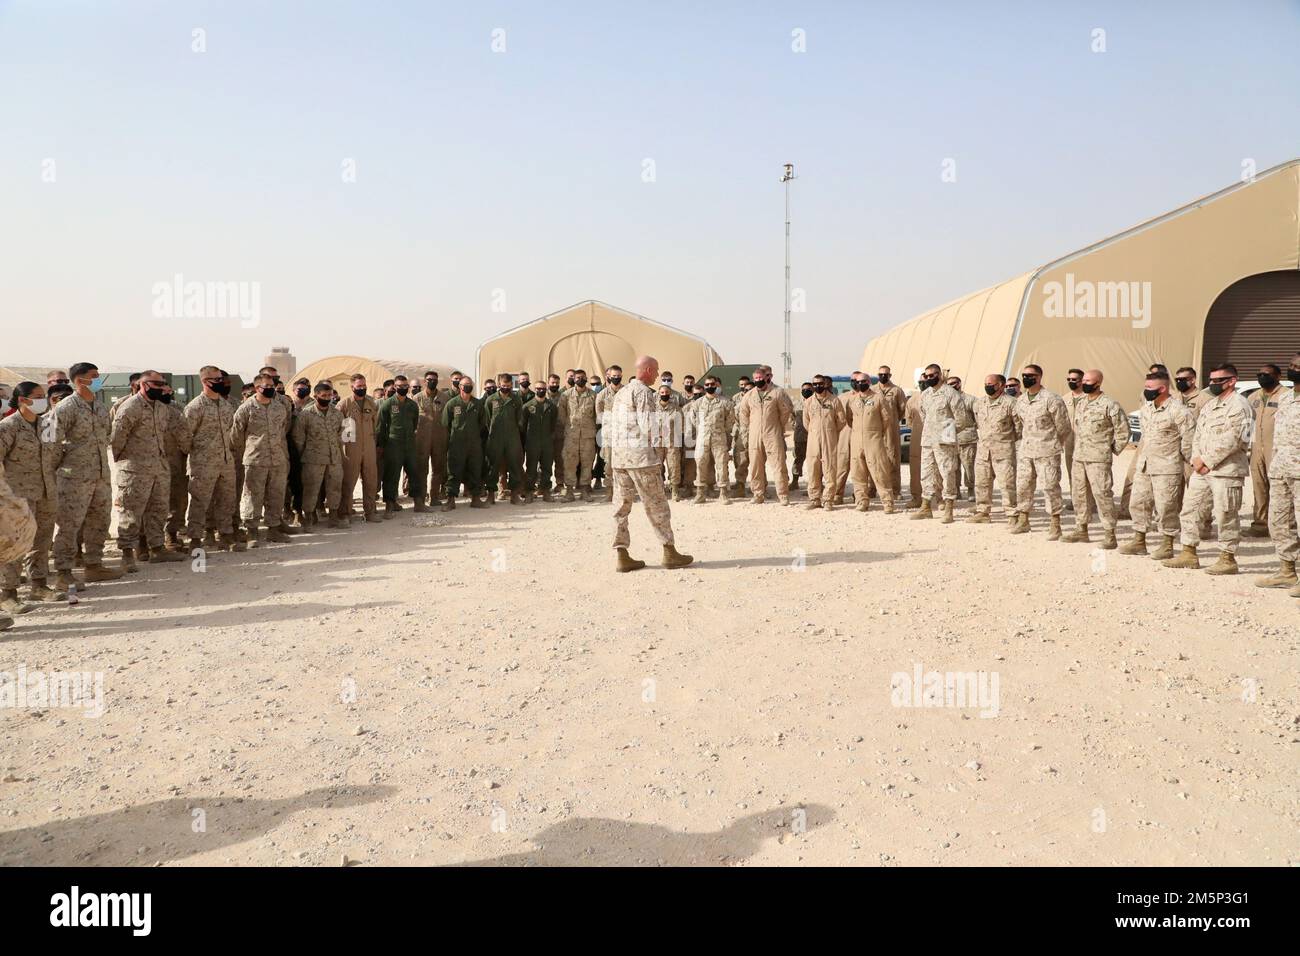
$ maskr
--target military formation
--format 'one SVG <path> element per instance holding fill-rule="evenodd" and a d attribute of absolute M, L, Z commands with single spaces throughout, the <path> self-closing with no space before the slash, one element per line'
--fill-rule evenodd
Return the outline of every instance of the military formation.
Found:
<path fill-rule="evenodd" d="M 974 500 L 966 521 L 990 524 L 996 488 L 1010 534 L 1026 534 L 1039 491 L 1050 541 L 1092 542 L 1092 522 L 1100 526 L 1099 548 L 1149 557 L 1177 570 L 1201 568 L 1200 545 L 1217 537 L 1218 553 L 1207 573 L 1237 574 L 1236 554 L 1242 535 L 1272 538 L 1280 567 L 1255 583 L 1300 596 L 1296 572 L 1300 502 L 1300 357 L 1286 367 L 1265 364 L 1248 399 L 1237 392 L 1238 370 L 1228 363 L 1213 369 L 1205 391 L 1191 368 L 1149 367 L 1138 417 L 1141 437 L 1116 503 L 1112 463 L 1130 442 L 1129 416 L 1105 391 L 1102 371 L 1069 369 L 1062 394 L 1047 389 L 1041 367 L 1027 364 L 1015 378 L 989 373 L 975 396 L 937 363 L 926 367 L 910 398 L 884 365 L 873 374 L 855 371 L 845 393 L 823 374 L 800 386 L 799 399 L 773 383 L 771 366 L 759 366 L 728 396 L 718 378 L 685 376 L 677 389 L 673 373 L 644 356 L 627 382 L 617 364 L 593 374 L 577 368 L 534 381 L 528 372 L 499 373 L 482 388 L 459 371 L 443 389 L 434 370 L 415 383 L 401 375 L 374 388 L 359 374 L 341 396 L 329 382 L 283 382 L 275 367 L 264 367 L 236 398 L 229 373 L 213 365 L 200 369 L 202 392 L 181 409 L 163 375 L 151 369 L 132 376 L 131 393 L 109 405 L 102 400 L 99 369 L 86 362 L 13 387 L 0 428 L 0 629 L 40 603 L 67 601 L 87 586 L 140 571 L 140 563 L 183 561 L 198 553 L 266 547 L 323 526 L 346 531 L 354 521 L 379 523 L 401 513 L 405 496 L 416 512 L 467 506 L 603 499 L 615 503 L 617 570 L 644 566 L 628 555 L 627 515 L 635 498 L 645 503 L 670 568 L 691 563 L 673 547 L 668 501 L 765 503 L 771 489 L 785 506 L 804 480 L 808 510 L 841 507 L 850 482 L 855 510 L 867 512 L 876 498 L 884 511 L 952 523 L 958 498 Z M 902 488 L 901 424 L 910 425 L 909 494 Z M 118 564 L 106 566 L 104 552 L 115 510 Z M 1253 510 L 1243 533 L 1240 515 L 1246 481 L 1252 482 Z M 1121 545 L 1116 536 L 1120 519 L 1131 519 L 1132 536 Z"/>

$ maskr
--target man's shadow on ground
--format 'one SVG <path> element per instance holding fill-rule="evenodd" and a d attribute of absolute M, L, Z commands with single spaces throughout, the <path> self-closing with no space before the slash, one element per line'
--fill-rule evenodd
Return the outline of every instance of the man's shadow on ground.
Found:
<path fill-rule="evenodd" d="M 0 865 L 84 865 L 107 866 L 150 865 L 156 862 L 170 862 L 251 840 L 283 824 L 291 814 L 306 809 L 351 807 L 384 799 L 397 791 L 387 785 L 314 789 L 295 797 L 280 799 L 246 799 L 216 795 L 172 798 L 101 813 L 9 831 L 0 831 Z"/>
<path fill-rule="evenodd" d="M 546 828 L 532 838 L 535 850 L 464 862 L 460 866 L 718 866 L 742 862 L 757 853 L 767 841 L 777 839 L 785 841 L 802 839 L 805 832 L 830 823 L 835 813 L 827 806 L 811 804 L 805 806 L 784 807 L 748 814 L 719 831 L 701 833 L 673 831 L 664 826 L 603 818 L 575 818 Z"/>

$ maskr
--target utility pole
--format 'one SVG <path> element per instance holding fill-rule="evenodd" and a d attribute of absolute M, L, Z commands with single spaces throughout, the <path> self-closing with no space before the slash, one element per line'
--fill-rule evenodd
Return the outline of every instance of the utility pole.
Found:
<path fill-rule="evenodd" d="M 785 294 L 784 317 L 784 350 L 782 354 L 784 369 L 784 387 L 789 388 L 791 384 L 792 357 L 791 352 L 791 280 L 790 257 L 790 184 L 795 178 L 793 164 L 787 163 L 784 167 L 781 181 L 785 187 L 785 261 L 784 276 Z"/>

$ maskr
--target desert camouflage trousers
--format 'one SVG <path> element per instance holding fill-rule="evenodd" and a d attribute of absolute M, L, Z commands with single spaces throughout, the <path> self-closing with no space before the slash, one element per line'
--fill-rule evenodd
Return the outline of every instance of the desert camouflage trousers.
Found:
<path fill-rule="evenodd" d="M 1016 474 L 1017 482 L 1016 489 L 1017 511 L 1027 515 L 1031 512 L 1037 483 L 1041 477 L 1049 515 L 1058 517 L 1062 514 L 1061 467 L 1061 454 L 1039 458 L 1023 456 L 1017 462 Z"/>
<path fill-rule="evenodd" d="M 170 476 L 168 472 L 141 472 L 118 469 L 118 488 L 114 500 L 118 515 L 117 538 L 120 548 L 138 548 L 142 539 L 151 549 L 164 546 L 164 526 L 167 519 L 170 493 Z"/>
<path fill-rule="evenodd" d="M 202 539 L 206 530 L 211 529 L 226 535 L 233 534 L 236 511 L 236 475 L 235 466 L 233 461 L 223 469 L 206 468 L 190 475 L 188 483 L 189 505 L 186 515 L 186 532 L 189 540 Z"/>
<path fill-rule="evenodd" d="M 695 485 L 699 488 L 716 487 L 726 490 L 728 474 L 728 441 L 726 435 L 717 435 L 706 441 L 697 443 L 694 450 L 696 469 Z"/>
<path fill-rule="evenodd" d="M 613 546 L 627 548 L 630 543 L 628 519 L 635 498 L 639 496 L 645 509 L 647 517 L 660 543 L 666 545 L 674 543 L 669 504 L 665 495 L 659 466 L 641 468 L 612 468 L 615 530 Z"/>
<path fill-rule="evenodd" d="M 303 463 L 302 468 L 302 479 L 304 512 L 309 515 L 315 512 L 323 491 L 325 505 L 331 517 L 342 517 L 343 462 L 336 465 L 313 463 Z"/>
<path fill-rule="evenodd" d="M 1074 459 L 1072 464 L 1071 483 L 1071 496 L 1076 518 L 1076 527 L 1081 529 L 1087 526 L 1090 510 L 1090 504 L 1095 503 L 1104 530 L 1115 531 L 1118 513 L 1113 494 L 1112 462 L 1087 462 Z"/>
<path fill-rule="evenodd" d="M 992 508 L 992 498 L 995 479 L 1002 492 L 1002 504 L 1004 512 L 1009 514 L 1016 509 L 1017 495 L 1015 458 L 1010 456 L 996 459 L 986 450 L 975 458 L 974 468 L 975 512 L 990 516 Z"/>
<path fill-rule="evenodd" d="M 56 571 L 72 571 L 79 538 L 84 550 L 84 560 L 87 565 L 102 564 L 103 551 L 110 524 L 111 486 L 107 479 L 77 480 L 60 475 L 56 480 L 57 505 L 56 510 L 56 532 L 54 542 L 54 563 Z"/>
<path fill-rule="evenodd" d="M 1166 536 L 1175 537 L 1179 535 L 1179 512 L 1182 506 L 1184 485 L 1182 473 L 1169 475 L 1140 473 L 1134 472 L 1130 496 L 1131 512 L 1133 531 L 1144 534 L 1153 528 Z"/>
<path fill-rule="evenodd" d="M 1295 562 L 1300 558 L 1300 541 L 1297 531 L 1300 520 L 1300 478 L 1289 478 L 1271 475 L 1269 480 L 1270 488 L 1268 517 L 1270 534 L 1279 558 Z"/>
<path fill-rule="evenodd" d="M 284 495 L 288 474 L 288 462 L 278 465 L 246 465 L 243 491 L 240 509 L 242 523 L 249 532 L 257 531 L 259 518 L 264 518 L 266 528 L 278 527 L 282 522 Z"/>
<path fill-rule="evenodd" d="M 1207 526 L 1212 518 L 1218 528 L 1218 538 L 1221 550 L 1235 555 L 1240 538 L 1240 511 L 1243 495 L 1244 479 L 1240 478 L 1193 474 L 1188 483 L 1180 516 L 1181 542 L 1184 546 L 1195 547 L 1201 542 L 1201 530 Z"/>
<path fill-rule="evenodd" d="M 576 490 L 587 490 L 592 480 L 592 470 L 596 456 L 596 446 L 594 434 L 589 436 L 576 431 L 564 435 L 563 441 L 563 473 L 565 485 Z"/>
<path fill-rule="evenodd" d="M 924 446 L 920 448 L 921 458 L 921 491 L 923 500 L 933 502 L 936 496 L 940 495 L 946 501 L 956 500 L 957 495 L 960 463 L 959 446 L 955 445 L 942 444 L 937 446 Z"/>

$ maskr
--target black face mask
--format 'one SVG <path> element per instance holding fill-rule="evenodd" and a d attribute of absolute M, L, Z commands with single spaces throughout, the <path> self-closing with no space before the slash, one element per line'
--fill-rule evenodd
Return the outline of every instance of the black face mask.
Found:
<path fill-rule="evenodd" d="M 1067 385 L 1070 391 L 1077 391 L 1080 387 L 1080 382 L 1076 380 L 1067 380 Z"/>
<path fill-rule="evenodd" d="M 566 380 L 568 385 L 571 386 L 575 384 L 575 380 L 574 377 L 568 377 Z"/>
<path fill-rule="evenodd" d="M 295 390 L 295 394 L 300 398 L 306 398 L 310 393 L 310 388 L 306 386 L 301 386 Z"/>
<path fill-rule="evenodd" d="M 1082 391 L 1086 394 L 1094 394 L 1098 389 L 1098 384 L 1094 383 L 1082 383 L 1081 385 Z"/>
<path fill-rule="evenodd" d="M 362 387 L 358 388 L 353 388 L 352 391 L 355 397 L 360 398 L 365 398 L 367 393 L 366 388 Z"/>
<path fill-rule="evenodd" d="M 766 381 L 765 379 L 753 379 L 753 387 L 762 388 Z"/>
<path fill-rule="evenodd" d="M 1183 379 L 1175 379 L 1175 388 L 1180 392 L 1186 392 L 1190 390 L 1192 386 L 1191 380 Z"/>
<path fill-rule="evenodd" d="M 472 395 L 472 385 L 465 384 L 461 386 L 461 390 L 464 395 L 468 396 Z"/>
<path fill-rule="evenodd" d="M 327 408 L 331 403 L 331 398 L 327 396 L 318 396 L 316 399 L 317 404 L 322 408 Z"/>
<path fill-rule="evenodd" d="M 580 378 L 575 381 L 575 386 L 582 387 L 587 384 L 587 380 Z"/>
<path fill-rule="evenodd" d="M 173 393 L 168 392 L 161 395 L 158 400 L 162 403 L 166 405 L 171 404 L 173 399 Z"/>
<path fill-rule="evenodd" d="M 396 386 L 395 389 L 396 393 L 403 396 L 407 395 L 409 391 L 409 386 Z"/>
<path fill-rule="evenodd" d="M 557 393 L 560 391 L 560 387 L 558 384 L 548 385 L 548 390 L 552 393 Z"/>
<path fill-rule="evenodd" d="M 1007 386 L 1005 390 L 1006 394 L 1010 395 L 1013 397 L 1017 397 L 1019 393 L 1019 389 L 1015 386 Z"/>
<path fill-rule="evenodd" d="M 621 376 L 610 376 L 607 378 L 607 382 L 612 385 L 617 385 L 621 384 L 622 378 Z"/>
<path fill-rule="evenodd" d="M 805 388 L 801 390 L 801 395 L 805 398 L 811 397 L 814 393 L 813 388 Z"/>
<path fill-rule="evenodd" d="M 491 395 L 495 394 L 497 390 L 495 386 L 489 386 L 485 388 L 485 392 L 487 395 Z"/>
<path fill-rule="evenodd" d="M 229 395 L 232 389 L 231 384 L 226 382 L 219 382 L 209 386 L 211 390 L 224 397 Z"/>
<path fill-rule="evenodd" d="M 546 392 L 542 389 L 534 390 L 534 392 L 536 398 L 540 400 L 544 400 L 546 396 Z"/>
<path fill-rule="evenodd" d="M 1033 374 L 1024 374 L 1022 377 L 1022 384 L 1027 387 L 1032 387 L 1036 385 L 1038 381 L 1037 375 Z"/>
<path fill-rule="evenodd" d="M 717 392 L 717 386 L 705 386 L 704 388 L 705 392 L 709 394 L 713 394 Z"/>
<path fill-rule="evenodd" d="M 1160 389 L 1143 389 L 1143 398 L 1148 401 L 1153 401 L 1160 396 Z"/>
<path fill-rule="evenodd" d="M 881 384 L 888 384 L 893 376 L 889 373 L 879 374 L 878 379 Z"/>
<path fill-rule="evenodd" d="M 265 397 L 272 398 L 278 393 L 274 386 L 265 386 L 260 389 L 261 394 Z"/>
<path fill-rule="evenodd" d="M 813 391 L 820 394 L 825 391 L 825 385 L 821 383 L 813 385 Z"/>
<path fill-rule="evenodd" d="M 1287 376 L 1290 382 L 1295 383 L 1300 382 L 1300 369 L 1292 367 L 1285 370 Z"/>
<path fill-rule="evenodd" d="M 996 394 L 997 388 L 996 386 L 985 384 L 984 389 L 987 395 L 992 396 Z"/>
<path fill-rule="evenodd" d="M 1209 387 L 1210 394 L 1217 396 L 1221 394 L 1225 389 L 1225 385 L 1222 383 L 1214 383 L 1212 382 Z"/>
<path fill-rule="evenodd" d="M 437 388 L 437 380 L 427 379 L 425 381 L 425 388 L 430 392 L 434 392 Z"/>
<path fill-rule="evenodd" d="M 930 377 L 922 378 L 922 388 L 925 389 L 938 387 L 939 383 L 938 378 Z"/>
<path fill-rule="evenodd" d="M 1261 373 L 1258 377 L 1258 381 L 1262 388 L 1269 391 L 1276 387 L 1279 381 L 1273 374 Z"/>
<path fill-rule="evenodd" d="M 146 397 L 153 401 L 160 401 L 165 393 L 162 388 L 150 388 L 144 389 Z"/>

